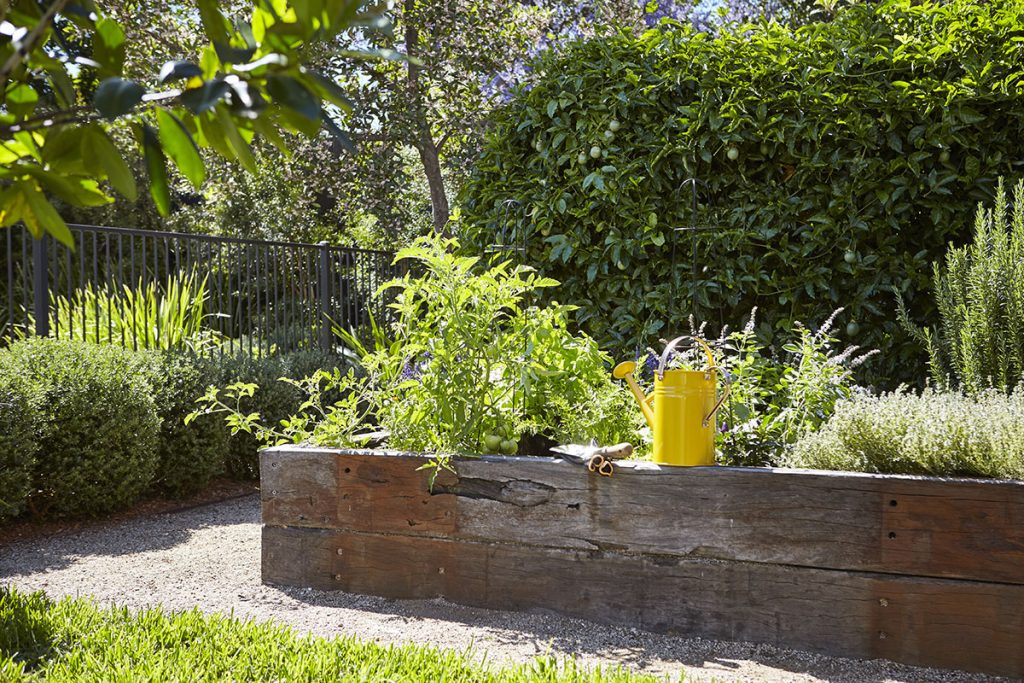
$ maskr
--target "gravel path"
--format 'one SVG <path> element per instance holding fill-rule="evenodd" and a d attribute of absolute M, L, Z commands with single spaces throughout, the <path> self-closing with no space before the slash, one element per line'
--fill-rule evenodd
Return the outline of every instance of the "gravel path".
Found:
<path fill-rule="evenodd" d="M 152 515 L 41 540 L 21 542 L 0 548 L 0 582 L 28 590 L 42 589 L 51 595 L 90 595 L 103 602 L 139 607 L 158 603 L 175 610 L 197 606 L 208 612 L 233 612 L 237 617 L 279 621 L 318 635 L 353 634 L 383 643 L 420 642 L 486 655 L 488 661 L 527 660 L 539 654 L 574 655 L 587 664 L 618 665 L 675 678 L 685 670 L 690 681 L 843 681 L 863 683 L 890 681 L 998 681 L 990 677 L 909 667 L 881 660 L 866 661 L 832 658 L 767 646 L 653 635 L 633 629 L 607 627 L 545 614 L 497 612 L 454 605 L 441 601 L 398 601 L 333 592 L 263 586 L 260 582 L 259 497 L 253 496 L 174 513 Z"/>

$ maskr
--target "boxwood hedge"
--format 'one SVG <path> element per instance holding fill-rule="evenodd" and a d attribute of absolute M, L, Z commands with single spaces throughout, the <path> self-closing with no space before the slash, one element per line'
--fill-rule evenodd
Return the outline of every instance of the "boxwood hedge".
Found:
<path fill-rule="evenodd" d="M 28 502 L 37 516 L 54 518 L 101 515 L 123 508 L 135 501 L 149 487 L 157 467 L 160 420 L 154 402 L 144 357 L 125 349 L 76 341 L 45 339 L 30 339 L 13 344 L 5 353 L 4 369 L 37 385 L 40 392 L 37 416 L 41 423 L 40 449 L 33 470 L 33 490 Z"/>
<path fill-rule="evenodd" d="M 903 294 L 917 320 L 934 320 L 934 306 L 928 295 L 932 261 L 942 257 L 948 242 L 966 240 L 976 203 L 990 198 L 998 178 L 1021 172 L 1024 153 L 1024 0 L 998 2 L 886 0 L 852 5 L 831 21 L 793 29 L 774 24 L 738 26 L 710 36 L 680 25 L 577 44 L 539 60 L 537 82 L 496 112 L 475 172 L 461 194 L 463 230 L 475 244 L 526 242 L 526 261 L 564 283 L 553 295 L 579 305 L 577 321 L 604 344 L 628 351 L 688 327 L 689 314 L 715 325 L 740 323 L 758 306 L 765 339 L 801 320 L 814 325 L 841 304 L 847 311 L 843 326 L 850 341 L 883 349 L 873 377 L 885 384 L 917 375 L 922 354 L 894 320 L 894 289 Z M 699 232 L 677 232 L 691 224 L 689 178 L 699 178 Z"/>
<path fill-rule="evenodd" d="M 14 371 L 5 360 L 5 356 L 0 355 L 0 522 L 16 517 L 24 510 L 25 504 L 31 491 L 32 471 L 39 448 L 39 392 L 37 386 Z"/>

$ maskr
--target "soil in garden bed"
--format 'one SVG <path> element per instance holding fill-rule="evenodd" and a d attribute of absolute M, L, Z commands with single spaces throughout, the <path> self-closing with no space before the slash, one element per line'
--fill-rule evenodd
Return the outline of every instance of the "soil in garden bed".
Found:
<path fill-rule="evenodd" d="M 151 498 L 142 500 L 131 507 L 102 518 L 90 519 L 41 521 L 28 518 L 19 519 L 4 525 L 0 525 L 0 548 L 19 541 L 46 538 L 67 532 L 110 525 L 134 518 L 163 513 L 176 512 L 213 503 L 251 495 L 260 491 L 257 481 L 240 481 L 227 478 L 213 480 L 210 485 L 200 492 L 188 498 L 178 499 Z"/>

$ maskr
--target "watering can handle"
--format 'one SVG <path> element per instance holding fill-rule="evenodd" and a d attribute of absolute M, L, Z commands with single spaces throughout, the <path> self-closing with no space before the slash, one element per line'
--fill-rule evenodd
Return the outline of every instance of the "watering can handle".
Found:
<path fill-rule="evenodd" d="M 657 374 L 659 379 L 664 379 L 665 370 L 667 369 L 668 359 L 671 352 L 681 340 L 689 339 L 701 346 L 706 354 L 710 368 L 716 368 L 716 364 L 710 346 L 702 339 L 698 337 L 687 335 L 683 335 L 672 340 L 665 348 L 660 358 Z"/>
<path fill-rule="evenodd" d="M 720 370 L 716 365 L 711 365 L 707 371 L 720 373 L 725 382 L 725 389 L 713 408 L 702 420 L 702 427 L 707 427 L 710 421 L 721 407 L 729 396 L 731 391 L 731 382 L 728 371 Z"/>

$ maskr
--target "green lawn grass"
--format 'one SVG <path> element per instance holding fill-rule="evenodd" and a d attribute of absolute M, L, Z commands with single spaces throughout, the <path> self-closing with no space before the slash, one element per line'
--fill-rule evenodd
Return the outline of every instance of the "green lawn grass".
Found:
<path fill-rule="evenodd" d="M 658 680 L 617 669 L 604 671 L 583 669 L 569 659 L 539 658 L 530 664 L 501 668 L 474 662 L 468 655 L 416 645 L 384 646 L 350 637 L 328 639 L 299 635 L 284 625 L 239 620 L 224 616 L 205 616 L 197 610 L 171 613 L 158 608 L 132 612 L 125 608 L 100 608 L 83 599 L 51 600 L 41 593 L 28 593 L 0 586 L 0 680 L 4 683 L 23 681 L 120 683 L 130 681 L 384 681 L 479 682 L 638 683 Z"/>

